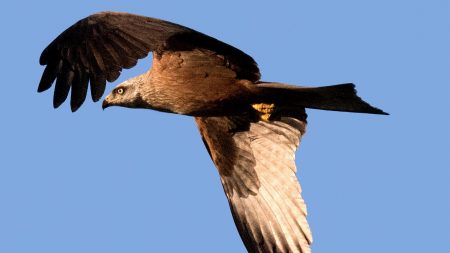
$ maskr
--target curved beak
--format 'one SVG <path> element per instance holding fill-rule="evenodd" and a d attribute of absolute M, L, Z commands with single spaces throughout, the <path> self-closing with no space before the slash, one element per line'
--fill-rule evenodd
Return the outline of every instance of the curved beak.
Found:
<path fill-rule="evenodd" d="M 106 97 L 104 101 L 103 99 L 102 106 L 102 108 L 103 110 L 110 106 L 111 104 L 107 101 Z"/>

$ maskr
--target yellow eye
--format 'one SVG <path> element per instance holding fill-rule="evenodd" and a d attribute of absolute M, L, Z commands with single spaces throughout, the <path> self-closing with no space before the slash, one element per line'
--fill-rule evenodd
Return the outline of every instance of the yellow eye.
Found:
<path fill-rule="evenodd" d="M 124 89 L 123 88 L 119 88 L 115 91 L 118 92 L 116 93 L 120 95 L 124 93 Z"/>

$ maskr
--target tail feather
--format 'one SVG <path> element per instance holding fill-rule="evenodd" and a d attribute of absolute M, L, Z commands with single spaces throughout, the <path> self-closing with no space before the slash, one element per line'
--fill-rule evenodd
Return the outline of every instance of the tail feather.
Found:
<path fill-rule="evenodd" d="M 364 101 L 358 96 L 354 84 L 350 83 L 329 86 L 315 87 L 306 87 L 289 85 L 278 83 L 259 83 L 258 86 L 264 98 L 276 103 L 291 106 L 298 106 L 315 109 L 338 111 L 375 114 L 389 115 L 387 113 L 371 105 Z"/>

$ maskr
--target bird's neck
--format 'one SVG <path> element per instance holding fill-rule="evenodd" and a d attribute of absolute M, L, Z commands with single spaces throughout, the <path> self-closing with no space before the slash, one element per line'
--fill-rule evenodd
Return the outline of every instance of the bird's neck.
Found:
<path fill-rule="evenodd" d="M 137 81 L 136 85 L 138 85 L 139 95 L 139 102 L 140 108 L 150 109 L 165 112 L 179 113 L 173 109 L 171 105 L 171 100 L 169 95 L 164 89 L 160 89 L 161 87 L 157 84 L 158 80 L 151 75 L 145 74 L 140 76 L 139 80 Z"/>

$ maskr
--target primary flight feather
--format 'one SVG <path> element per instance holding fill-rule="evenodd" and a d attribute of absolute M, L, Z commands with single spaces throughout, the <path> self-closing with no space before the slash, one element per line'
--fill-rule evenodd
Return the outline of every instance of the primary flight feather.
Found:
<path fill-rule="evenodd" d="M 207 150 L 217 168 L 238 230 L 249 253 L 283 253 L 310 252 L 312 237 L 306 218 L 307 212 L 296 175 L 295 152 L 306 129 L 306 108 L 376 114 L 387 114 L 369 105 L 357 96 L 353 84 L 345 84 L 315 88 L 260 81 L 260 73 L 256 63 L 251 57 L 238 49 L 192 29 L 162 20 L 125 13 L 101 12 L 80 20 L 62 33 L 44 49 L 40 58 L 40 64 L 46 66 L 38 88 L 39 93 L 46 90 L 55 82 L 53 105 L 58 108 L 71 92 L 70 103 L 72 111 L 76 111 L 85 101 L 89 83 L 92 100 L 97 101 L 102 97 L 107 82 L 115 82 L 123 69 L 135 66 L 138 60 L 146 57 L 149 52 L 153 52 L 153 64 L 149 71 L 119 84 L 103 101 L 102 107 L 117 106 L 152 109 L 161 111 L 194 116 Z"/>

